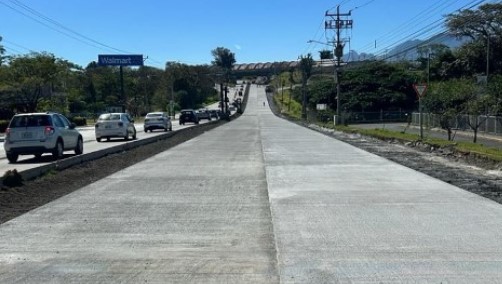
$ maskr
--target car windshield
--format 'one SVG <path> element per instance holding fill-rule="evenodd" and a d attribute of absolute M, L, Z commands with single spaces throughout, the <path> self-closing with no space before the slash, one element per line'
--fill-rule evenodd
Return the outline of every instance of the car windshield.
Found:
<path fill-rule="evenodd" d="M 99 120 L 120 120 L 120 114 L 114 114 L 106 113 L 108 114 L 104 114 L 100 115 Z"/>
<path fill-rule="evenodd" d="M 51 125 L 51 121 L 49 116 L 47 115 L 25 115 L 21 116 L 14 116 L 10 125 L 11 128 L 22 127 L 34 127 L 45 126 L 49 126 Z"/>
<path fill-rule="evenodd" d="M 162 114 L 160 113 L 155 113 L 151 114 L 147 114 L 146 116 L 147 118 L 158 117 L 162 117 Z"/>

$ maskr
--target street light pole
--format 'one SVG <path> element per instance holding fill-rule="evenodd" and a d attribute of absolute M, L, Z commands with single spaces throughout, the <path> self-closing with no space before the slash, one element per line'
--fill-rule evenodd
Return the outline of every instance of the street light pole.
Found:
<path fill-rule="evenodd" d="M 281 103 L 285 102 L 284 101 L 284 79 L 282 79 L 281 82 Z"/>

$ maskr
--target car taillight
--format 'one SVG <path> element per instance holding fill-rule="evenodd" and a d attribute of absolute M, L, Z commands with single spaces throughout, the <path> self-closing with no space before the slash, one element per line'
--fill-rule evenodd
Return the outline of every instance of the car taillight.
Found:
<path fill-rule="evenodd" d="M 119 127 L 123 127 L 123 122 L 119 122 L 118 125 Z"/>
<path fill-rule="evenodd" d="M 46 126 L 44 130 L 44 134 L 47 136 L 49 136 L 53 134 L 54 134 L 55 130 L 53 127 L 47 126 Z"/>

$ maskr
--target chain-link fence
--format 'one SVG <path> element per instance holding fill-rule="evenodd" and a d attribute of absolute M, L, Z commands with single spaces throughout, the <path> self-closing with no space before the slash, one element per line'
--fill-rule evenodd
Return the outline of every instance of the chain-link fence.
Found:
<path fill-rule="evenodd" d="M 502 116 L 487 116 L 481 115 L 476 117 L 471 116 L 470 121 L 479 124 L 478 132 L 483 133 L 489 134 L 502 135 Z M 456 129 L 464 131 L 471 131 L 472 129 L 469 125 L 469 115 L 460 115 L 453 119 L 449 122 L 453 129 Z M 441 128 L 440 120 L 441 116 L 436 114 L 422 113 L 422 117 L 423 121 L 422 126 L 428 128 Z M 412 113 L 412 118 L 411 123 L 414 125 L 419 126 L 420 122 L 420 114 L 416 112 Z"/>

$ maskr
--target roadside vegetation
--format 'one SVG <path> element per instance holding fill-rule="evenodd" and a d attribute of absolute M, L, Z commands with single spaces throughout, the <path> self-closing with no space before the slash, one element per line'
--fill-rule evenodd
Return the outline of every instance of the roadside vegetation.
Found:
<path fill-rule="evenodd" d="M 124 68 L 124 93 L 121 93 L 119 67 L 100 66 L 94 61 L 82 67 L 48 53 L 32 53 L 7 57 L 0 41 L 0 128 L 4 127 L 14 112 L 56 111 L 73 118 L 78 117 L 91 118 L 111 107 L 123 107 L 136 118 L 150 111 L 168 111 L 186 108 L 198 108 L 212 102 L 225 100 L 224 86 L 235 85 L 238 79 L 259 83 L 267 82 L 270 90 L 276 93 L 275 100 L 281 111 L 296 119 L 330 124 L 338 110 L 341 124 L 361 123 L 380 121 L 410 121 L 412 113 L 419 110 L 419 100 L 413 86 L 427 83 L 427 91 L 420 101 L 424 113 L 428 113 L 447 133 L 446 140 L 453 140 L 452 131 L 460 119 L 474 134 L 473 143 L 477 142 L 477 133 L 488 117 L 494 118 L 498 128 L 502 130 L 502 17 L 502 3 L 488 3 L 471 10 L 464 10 L 445 16 L 446 31 L 463 39 L 463 44 L 455 49 L 427 40 L 415 49 L 419 59 L 411 60 L 397 56 L 386 58 L 371 57 L 367 60 L 349 63 L 340 70 L 338 86 L 335 82 L 333 67 L 319 66 L 310 54 L 300 56 L 296 65 L 274 65 L 270 69 L 234 70 L 235 55 L 225 48 L 219 47 L 211 51 L 214 61 L 209 65 L 189 65 L 177 62 L 167 62 L 164 69 L 143 66 L 138 68 Z M 320 61 L 334 60 L 333 50 L 323 50 L 319 52 Z"/>
<path fill-rule="evenodd" d="M 457 153 L 470 154 L 498 162 L 502 162 L 502 151 L 495 148 L 486 147 L 482 144 L 471 142 L 454 141 L 446 137 L 443 139 L 428 137 L 420 138 L 420 135 L 406 132 L 405 130 L 401 131 L 394 131 L 387 129 L 382 129 L 378 128 L 372 129 L 364 129 L 348 125 L 342 125 L 334 126 L 333 121 L 323 121 L 315 120 L 311 122 L 321 127 L 349 133 L 357 133 L 361 135 L 372 137 L 382 140 L 391 141 L 398 141 L 403 144 L 410 144 L 415 145 L 421 143 L 435 148 L 448 149 Z M 293 99 L 289 102 L 289 93 L 285 91 L 285 99 L 283 103 L 282 98 L 282 94 L 278 93 L 274 94 L 273 99 L 281 114 L 292 120 L 301 121 L 301 104 L 297 101 Z M 289 105 L 293 106 L 288 110 Z"/>
<path fill-rule="evenodd" d="M 491 124 L 502 130 L 502 20 L 498 15 L 502 14 L 502 3 L 483 4 L 475 10 L 465 10 L 445 16 L 445 22 L 449 33 L 464 38 L 464 43 L 458 48 L 453 50 L 444 45 L 430 42 L 426 42 L 417 48 L 419 57 L 416 61 L 402 60 L 395 58 L 388 60 L 370 60 L 351 63 L 342 69 L 339 78 L 340 98 L 337 98 L 337 85 L 334 79 L 333 68 L 317 67 L 310 59 L 310 55 L 301 57 L 297 68 L 282 73 L 271 80 L 270 84 L 275 91 L 274 101 L 281 113 L 292 119 L 334 128 L 333 118 L 338 108 L 340 115 L 336 130 L 352 132 L 387 140 L 392 139 L 410 143 L 421 143 L 440 148 L 448 148 L 459 153 L 468 153 L 478 155 L 497 161 L 502 161 L 502 154 L 500 150 L 485 147 L 477 143 L 477 135 L 482 126 L 486 126 L 487 118 L 492 119 Z M 410 123 L 413 113 L 419 113 L 419 100 L 413 84 L 427 84 L 427 91 L 420 101 L 423 107 L 422 112 L 430 116 L 446 133 L 444 139 L 433 139 L 412 134 L 379 129 L 364 130 L 348 126 L 355 123 L 378 122 L 397 122 Z M 472 143 L 467 143 L 454 141 L 453 129 L 458 128 L 459 123 L 474 134 Z M 333 51 L 323 49 L 320 53 L 320 60 L 333 59 Z"/>
<path fill-rule="evenodd" d="M 227 83 L 232 79 L 230 70 L 235 62 L 234 54 L 221 46 L 210 52 L 215 58 L 211 65 L 190 65 L 177 62 L 166 62 L 164 70 L 148 66 L 132 67 L 123 67 L 123 93 L 121 86 L 120 68 L 116 66 L 101 66 L 94 61 L 83 67 L 46 52 L 34 52 L 12 56 L 5 56 L 0 37 L 0 130 L 4 128 L 14 113 L 55 111 L 64 114 L 75 122 L 95 119 L 99 113 L 120 109 L 124 109 L 134 117 L 141 117 L 152 111 L 162 111 L 171 112 L 186 108 L 196 109 L 221 100 L 215 85 L 221 83 Z M 225 61 L 229 57 L 233 60 Z"/>

